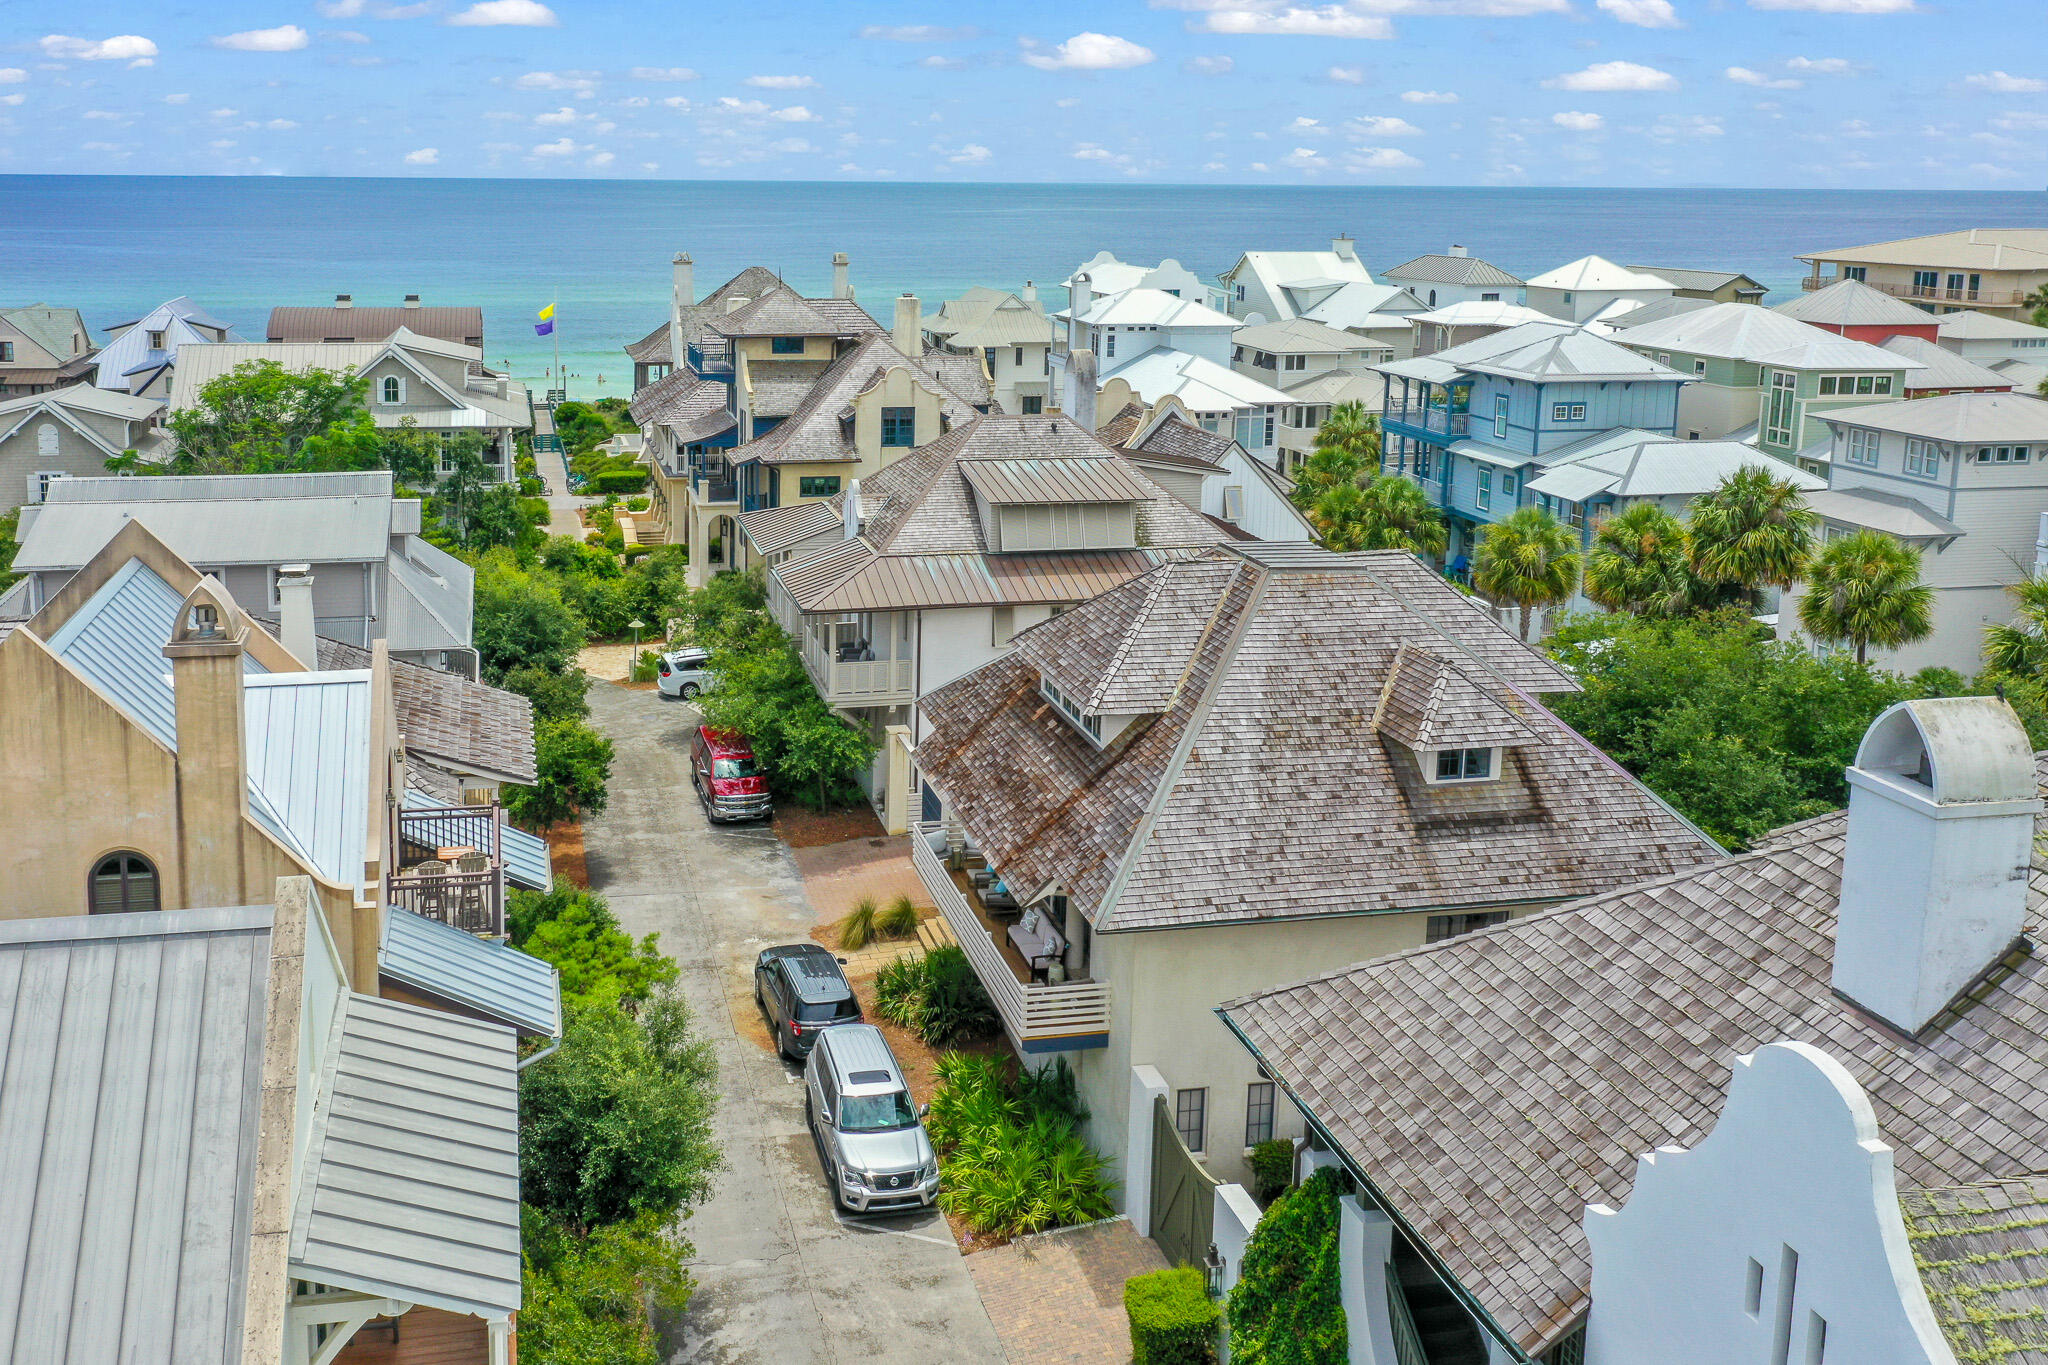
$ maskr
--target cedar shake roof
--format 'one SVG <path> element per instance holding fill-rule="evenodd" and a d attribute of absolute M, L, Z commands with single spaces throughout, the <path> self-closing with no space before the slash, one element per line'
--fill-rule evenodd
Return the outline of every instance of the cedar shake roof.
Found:
<path fill-rule="evenodd" d="M 2013 1362 L 2017 1365 L 2048 1365 L 2048 1175 L 2036 1175 L 1961 1187 L 1905 1191 L 1900 1199 L 1909 1241 L 1934 1314 L 1958 1360 L 1972 1363 Z"/>
<path fill-rule="evenodd" d="M 1135 457 L 1214 470 L 1222 468 L 1222 460 L 1234 443 L 1231 438 L 1210 432 L 1176 415 L 1170 415 L 1134 447 L 1125 447 Z"/>
<path fill-rule="evenodd" d="M 526 696 L 393 658 L 389 661 L 394 705 L 405 750 L 438 765 L 494 775 L 506 783 L 531 784 L 536 780 L 533 708 Z M 323 671 L 369 669 L 371 652 L 324 637 L 317 639 L 318 665 Z"/>
<path fill-rule="evenodd" d="M 1573 690 L 1574 683 L 1411 556 L 1386 551 L 1336 556 L 1307 545 L 1245 543 L 1170 565 L 1019 635 L 1013 653 L 926 695 L 921 704 L 932 731 L 919 747 L 919 765 L 1005 878 L 1036 886 L 1056 882 L 1102 931 L 1564 899 L 1719 857 L 1720 850 L 1539 704 L 1533 693 Z M 1373 727 L 1386 679 L 1404 643 L 1442 651 L 1492 704 L 1522 719 L 1532 734 L 1507 752 L 1497 781 L 1434 786 L 1414 754 Z M 1106 714 L 1145 711 L 1098 750 L 1039 694 L 1041 671 Z"/>
<path fill-rule="evenodd" d="M 1424 646 L 1404 643 L 1397 649 L 1374 720 L 1376 730 L 1417 752 L 1445 748 L 1512 746 L 1541 741 L 1539 735 L 1518 714 L 1520 698 L 1495 695 L 1446 656 Z"/>
<path fill-rule="evenodd" d="M 727 337 L 797 336 L 836 336 L 842 331 L 843 319 L 826 317 L 792 290 L 778 282 L 777 288 L 732 312 L 711 314 L 702 318 L 703 327 Z"/>
<path fill-rule="evenodd" d="M 934 365 L 937 354 L 911 359 L 898 350 L 886 333 L 877 332 L 834 360 L 813 378 L 801 398 L 789 407 L 789 414 L 781 423 L 747 443 L 734 458 L 774 464 L 859 460 L 849 422 L 853 401 L 895 366 L 910 370 L 921 385 L 940 394 L 942 416 L 956 430 L 977 418 L 973 394 L 956 391 L 947 381 L 953 368 Z"/>
<path fill-rule="evenodd" d="M 1752 852 L 1233 1002 L 1219 1010 L 1296 1102 L 1312 1114 L 1385 1201 L 1524 1349 L 1535 1354 L 1562 1337 L 1586 1312 L 1592 1265 L 1581 1225 L 1587 1203 L 1626 1204 L 1640 1152 L 1696 1144 L 1714 1128 L 1736 1056 L 1785 1038 L 1808 1042 L 1839 1058 L 1870 1097 L 1902 1189 L 1968 1185 L 2048 1170 L 2048 958 L 2037 950 L 2017 957 L 1916 1038 L 1906 1038 L 1836 996 L 1831 988 L 1833 938 L 1847 820 L 1841 811 L 1777 831 Z M 2047 930 L 2048 865 L 2035 854 L 2026 932 L 2037 944 Z"/>
<path fill-rule="evenodd" d="M 1148 411 L 1144 404 L 1137 402 L 1128 402 L 1112 417 L 1098 428 L 1096 433 L 1099 439 L 1114 447 L 1123 448 L 1143 424 Z"/>
<path fill-rule="evenodd" d="M 669 342 L 669 328 L 667 323 L 663 323 L 637 342 L 631 343 L 624 348 L 629 358 L 637 363 L 650 364 L 672 364 Z"/>

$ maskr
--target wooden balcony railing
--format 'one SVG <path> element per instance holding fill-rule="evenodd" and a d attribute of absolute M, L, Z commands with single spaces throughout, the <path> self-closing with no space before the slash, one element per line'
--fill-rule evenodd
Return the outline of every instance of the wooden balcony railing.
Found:
<path fill-rule="evenodd" d="M 906 658 L 838 659 L 838 651 L 812 629 L 805 629 L 800 638 L 804 665 L 822 699 L 829 705 L 897 705 L 914 701 L 914 661 L 907 656 L 907 641 L 896 642 L 906 653 Z M 887 650 L 891 643 L 885 640 L 877 648 Z"/>

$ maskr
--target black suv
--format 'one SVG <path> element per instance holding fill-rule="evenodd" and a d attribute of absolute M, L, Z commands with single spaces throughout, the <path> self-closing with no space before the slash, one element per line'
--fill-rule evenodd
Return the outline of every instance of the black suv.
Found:
<path fill-rule="evenodd" d="M 836 958 L 829 950 L 813 942 L 770 947 L 759 954 L 754 971 L 756 1001 L 765 1015 L 781 1055 L 793 1061 L 804 1061 L 822 1027 L 861 1021 L 861 1007 Z"/>

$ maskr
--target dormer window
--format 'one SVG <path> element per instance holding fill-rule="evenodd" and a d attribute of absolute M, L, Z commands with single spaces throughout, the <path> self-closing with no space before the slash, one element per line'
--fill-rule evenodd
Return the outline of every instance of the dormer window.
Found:
<path fill-rule="evenodd" d="M 1078 701 L 1061 690 L 1048 678 L 1041 674 L 1040 691 L 1073 726 L 1086 736 L 1094 746 L 1100 747 L 1102 743 L 1102 725 L 1100 716 L 1085 712 Z"/>
<path fill-rule="evenodd" d="M 1497 770 L 1497 749 L 1490 747 L 1472 747 L 1435 751 L 1435 783 L 1470 782 L 1492 780 Z"/>
<path fill-rule="evenodd" d="M 147 336 L 148 350 L 159 351 L 165 349 L 166 332 L 159 330 L 153 330 L 148 332 Z"/>

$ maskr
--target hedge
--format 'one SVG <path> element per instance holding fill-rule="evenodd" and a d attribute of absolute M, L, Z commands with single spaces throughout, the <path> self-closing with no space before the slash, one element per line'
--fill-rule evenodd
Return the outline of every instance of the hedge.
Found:
<path fill-rule="evenodd" d="M 1227 1303 L 1232 1365 L 1313 1365 L 1347 1358 L 1348 1330 L 1339 1284 L 1339 1205 L 1343 1177 L 1327 1167 L 1279 1197 L 1254 1229 Z"/>
<path fill-rule="evenodd" d="M 1256 1196 L 1262 1204 L 1267 1203 L 1292 1186 L 1296 1152 L 1291 1139 L 1277 1138 L 1258 1143 L 1253 1148 L 1249 1163 L 1257 1185 Z"/>
<path fill-rule="evenodd" d="M 1204 1274 L 1190 1265 L 1131 1277 L 1123 1289 L 1135 1365 L 1205 1365 L 1216 1360 L 1215 1341 L 1221 1311 L 1208 1295 Z"/>
<path fill-rule="evenodd" d="M 584 491 L 592 495 L 631 494 L 646 491 L 649 479 L 649 471 L 644 468 L 607 470 L 597 473 L 586 482 Z"/>

